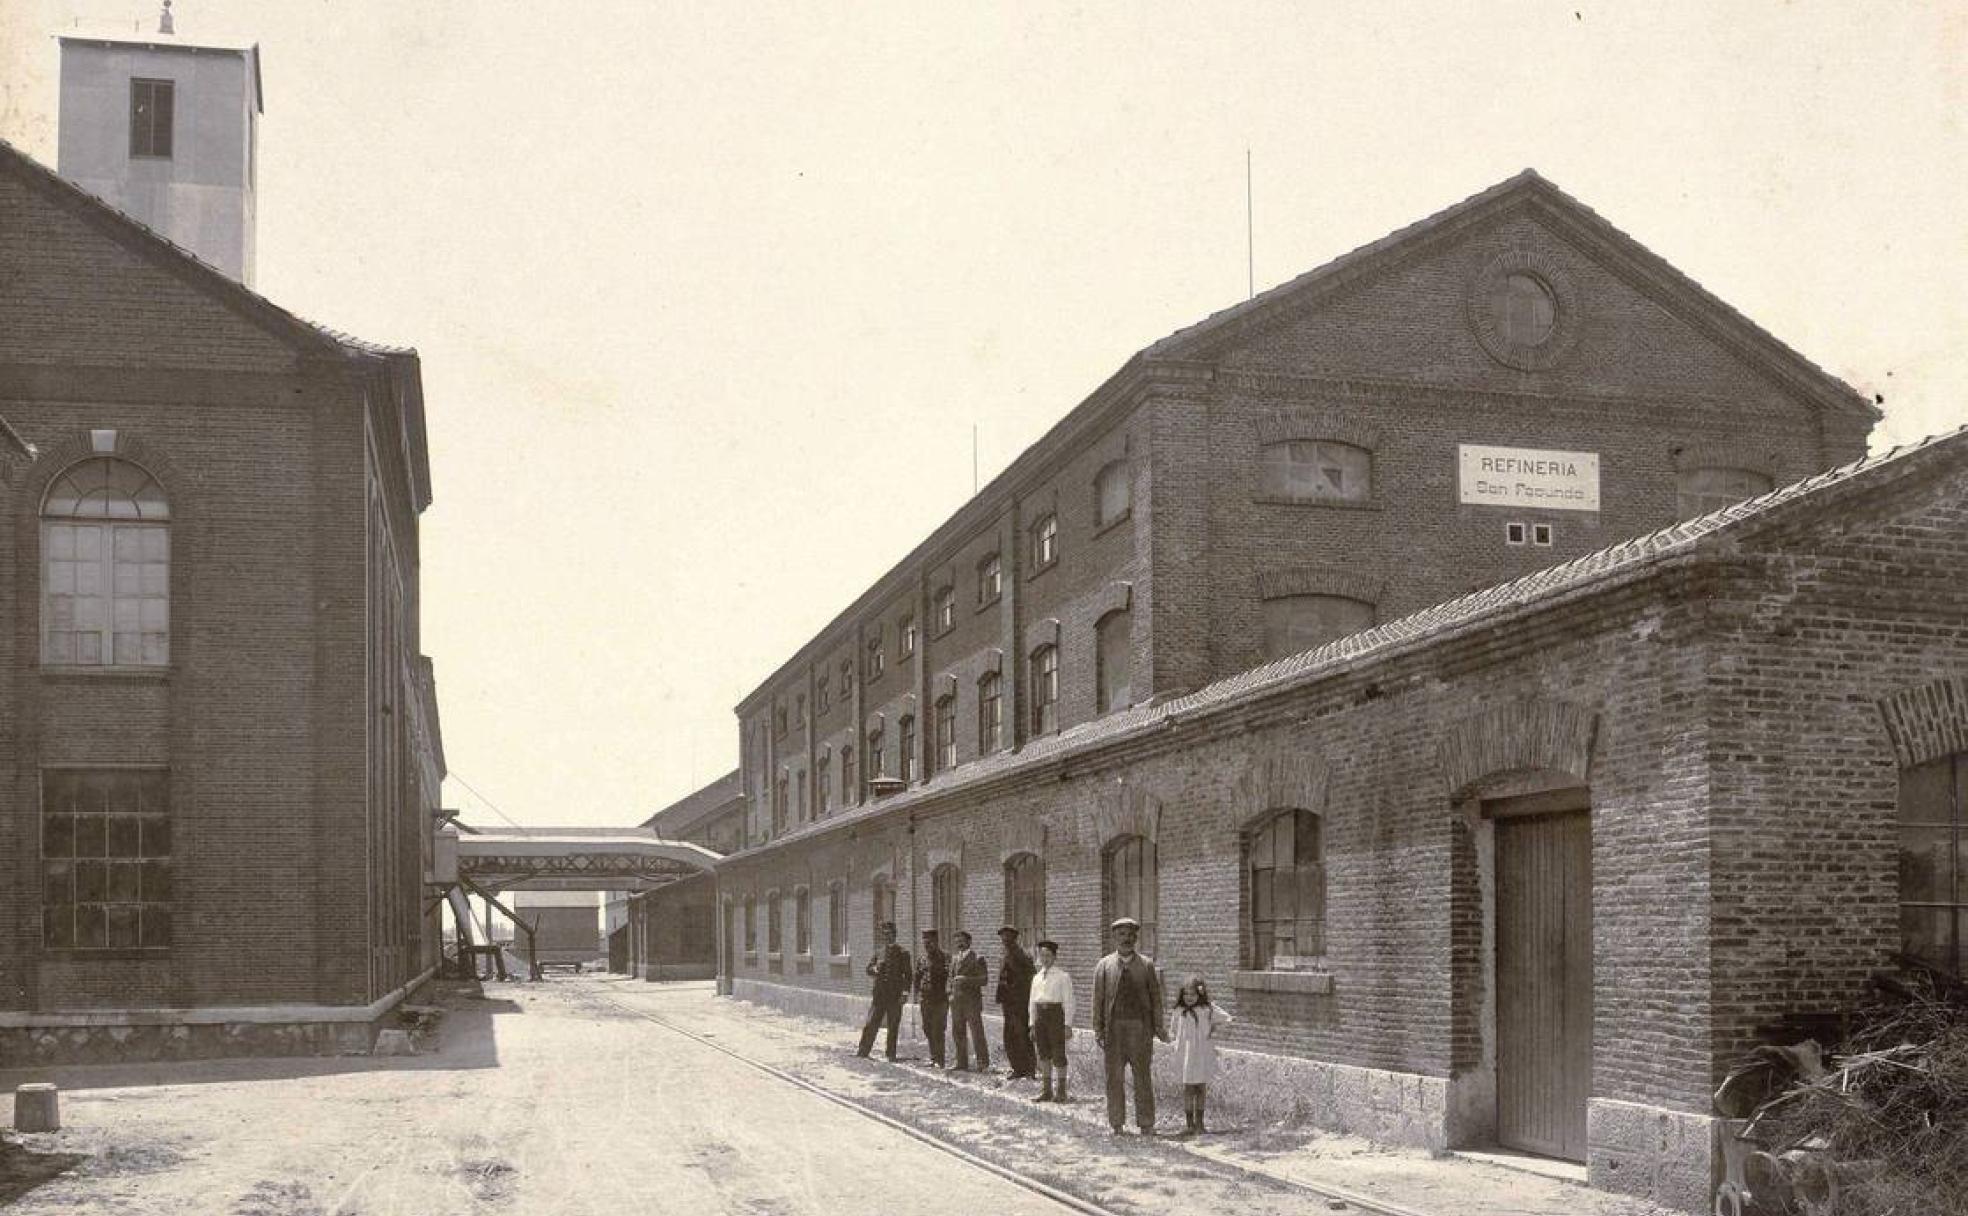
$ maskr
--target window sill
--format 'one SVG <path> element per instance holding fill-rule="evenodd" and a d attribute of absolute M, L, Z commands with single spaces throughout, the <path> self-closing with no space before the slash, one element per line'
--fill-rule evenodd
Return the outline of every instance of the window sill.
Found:
<path fill-rule="evenodd" d="M 1347 510 L 1382 510 L 1382 504 L 1378 497 L 1362 500 L 1352 500 L 1321 498 L 1298 498 L 1274 495 L 1257 494 L 1253 496 L 1253 502 L 1264 505 L 1273 505 L 1304 508 L 1317 508 Z"/>
<path fill-rule="evenodd" d="M 120 680 L 134 682 L 167 682 L 175 669 L 168 665 L 155 666 L 139 665 L 73 665 L 44 663 L 40 668 L 43 679 L 58 680 Z"/>
<path fill-rule="evenodd" d="M 765 956 L 769 964 L 779 964 L 783 962 L 783 952 L 769 950 Z"/>
<path fill-rule="evenodd" d="M 1098 537 L 1131 519 L 1132 512 L 1131 507 L 1112 519 L 1096 525 L 1092 535 Z"/>
<path fill-rule="evenodd" d="M 1232 973 L 1232 986 L 1238 990 L 1319 995 L 1330 995 L 1333 991 L 1334 983 L 1332 973 L 1324 971 L 1292 971 L 1240 970 Z"/>
<path fill-rule="evenodd" d="M 45 946 L 40 949 L 40 956 L 47 960 L 106 961 L 152 959 L 168 959 L 172 952 L 170 947 L 129 947 L 117 948 L 49 947 Z"/>
<path fill-rule="evenodd" d="M 981 613 L 998 605 L 1002 599 L 1002 592 L 991 595 L 988 599 L 979 602 L 974 610 L 975 613 Z"/>
<path fill-rule="evenodd" d="M 851 967 L 852 954 L 844 953 L 832 955 L 828 957 L 829 964 L 836 967 Z"/>
<path fill-rule="evenodd" d="M 748 949 L 743 952 L 744 961 L 749 965 L 754 966 L 758 965 L 758 952 L 754 949 Z"/>
<path fill-rule="evenodd" d="M 1028 581 L 1036 579 L 1056 568 L 1060 561 L 1056 557 L 1051 560 L 1035 564 L 1027 576 Z"/>

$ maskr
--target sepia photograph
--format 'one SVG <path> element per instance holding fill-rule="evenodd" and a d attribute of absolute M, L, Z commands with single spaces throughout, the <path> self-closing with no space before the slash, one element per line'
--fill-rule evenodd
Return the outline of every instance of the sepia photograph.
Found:
<path fill-rule="evenodd" d="M 662 0 L 0 0 L 0 1211 L 10 1216 L 1163 1216 L 1968 1216 L 1968 1 L 1590 0 L 727 4 Z"/>

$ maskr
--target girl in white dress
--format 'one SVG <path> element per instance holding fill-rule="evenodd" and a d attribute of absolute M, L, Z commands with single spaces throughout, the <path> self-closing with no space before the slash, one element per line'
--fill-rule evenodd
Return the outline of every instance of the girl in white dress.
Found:
<path fill-rule="evenodd" d="M 1179 992 L 1172 1020 L 1174 1059 L 1184 1091 L 1184 1101 L 1187 1124 L 1184 1136 L 1205 1133 L 1204 1110 L 1206 1087 L 1216 1071 L 1214 1036 L 1217 1029 L 1231 1021 L 1231 1015 L 1212 1005 L 1206 983 L 1198 976 L 1191 976 Z"/>

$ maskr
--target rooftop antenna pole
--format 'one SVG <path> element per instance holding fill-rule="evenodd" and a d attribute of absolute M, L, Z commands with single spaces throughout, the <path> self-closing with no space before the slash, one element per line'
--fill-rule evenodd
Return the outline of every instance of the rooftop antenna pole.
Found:
<path fill-rule="evenodd" d="M 1254 298 L 1254 228 L 1253 217 L 1251 152 L 1248 146 L 1246 150 L 1247 256 L 1247 286 L 1249 298 Z"/>

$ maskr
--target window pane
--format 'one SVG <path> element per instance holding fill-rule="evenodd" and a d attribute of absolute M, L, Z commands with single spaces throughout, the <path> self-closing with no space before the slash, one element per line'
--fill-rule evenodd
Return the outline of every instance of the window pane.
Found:
<path fill-rule="evenodd" d="M 144 901 L 152 903 L 167 902 L 173 898 L 172 870 L 169 862 L 154 860 L 142 863 L 141 884 L 141 896 Z"/>
<path fill-rule="evenodd" d="M 1300 865 L 1296 872 L 1297 888 L 1296 915 L 1302 920 L 1323 918 L 1324 877 L 1323 867 L 1315 863 Z"/>
<path fill-rule="evenodd" d="M 105 855 L 107 839 L 106 821 L 103 817 L 94 815 L 81 815 L 75 821 L 75 855 L 79 857 L 98 858 Z"/>
<path fill-rule="evenodd" d="M 107 898 L 112 902 L 136 902 L 140 896 L 140 876 L 141 862 L 107 862 L 108 874 Z"/>
<path fill-rule="evenodd" d="M 1275 875 L 1275 871 L 1267 869 L 1252 874 L 1252 913 L 1255 920 L 1268 922 L 1274 919 L 1273 891 Z"/>
<path fill-rule="evenodd" d="M 85 905 L 76 907 L 76 928 L 74 945 L 79 948 L 104 948 L 107 944 L 107 918 L 105 909 L 100 905 Z"/>
<path fill-rule="evenodd" d="M 112 948 L 135 948 L 141 944 L 138 909 L 132 905 L 115 905 L 108 908 L 108 946 Z"/>
<path fill-rule="evenodd" d="M 43 821 L 43 856 L 50 858 L 66 858 L 74 855 L 74 842 L 73 817 L 66 814 L 46 816 Z"/>
<path fill-rule="evenodd" d="M 43 861 L 43 902 L 49 905 L 66 904 L 74 902 L 73 881 L 73 864 L 66 861 Z"/>
<path fill-rule="evenodd" d="M 170 908 L 148 905 L 143 909 L 142 920 L 142 945 L 147 948 L 159 948 L 168 947 L 171 943 L 171 930 L 172 922 Z"/>
<path fill-rule="evenodd" d="M 1954 831 L 1948 827 L 1902 827 L 1901 832 L 1900 875 L 1900 898 L 1904 903 L 1952 902 L 1955 885 L 1954 866 Z"/>
<path fill-rule="evenodd" d="M 71 948 L 74 944 L 74 908 L 68 905 L 57 905 L 44 909 L 44 944 L 50 948 Z"/>
<path fill-rule="evenodd" d="M 1321 828 L 1319 819 L 1309 812 L 1299 811 L 1294 813 L 1296 841 L 1295 861 L 1302 866 L 1322 861 Z"/>

